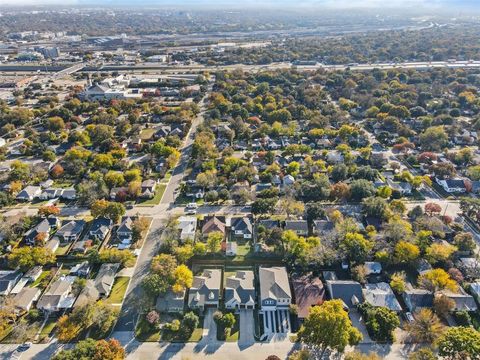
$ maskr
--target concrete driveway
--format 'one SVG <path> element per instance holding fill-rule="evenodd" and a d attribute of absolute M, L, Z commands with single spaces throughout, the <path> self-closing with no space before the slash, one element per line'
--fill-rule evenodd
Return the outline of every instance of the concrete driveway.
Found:
<path fill-rule="evenodd" d="M 205 314 L 203 328 L 203 341 L 216 341 L 217 339 L 217 326 L 213 318 L 213 315 L 216 309 L 212 308 L 209 308 L 205 310 Z"/>
<path fill-rule="evenodd" d="M 254 335 L 254 309 L 240 309 L 240 336 L 238 341 L 239 345 L 250 345 L 255 342 Z"/>
<path fill-rule="evenodd" d="M 369 344 L 373 343 L 369 335 L 364 322 L 363 321 L 362 316 L 358 311 L 351 309 L 349 312 L 349 316 L 352 322 L 352 325 L 358 329 L 362 334 L 363 336 L 363 340 L 359 343 L 364 344 Z"/>

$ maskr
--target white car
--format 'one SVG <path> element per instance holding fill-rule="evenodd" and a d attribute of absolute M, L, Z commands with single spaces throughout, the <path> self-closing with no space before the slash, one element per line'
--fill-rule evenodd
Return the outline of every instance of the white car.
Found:
<path fill-rule="evenodd" d="M 406 312 L 405 315 L 406 320 L 411 323 L 412 322 L 414 321 L 414 318 L 411 312 Z"/>

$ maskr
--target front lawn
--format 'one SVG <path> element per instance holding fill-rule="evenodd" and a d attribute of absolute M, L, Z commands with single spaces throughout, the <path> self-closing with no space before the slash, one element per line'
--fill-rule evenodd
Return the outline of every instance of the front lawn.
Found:
<path fill-rule="evenodd" d="M 106 303 L 113 304 L 118 304 L 122 303 L 123 299 L 129 283 L 130 279 L 129 277 L 117 277 L 112 288 L 112 290 L 109 296 L 105 301 Z"/>
<path fill-rule="evenodd" d="M 48 277 L 49 277 L 51 272 L 48 270 L 44 271 L 42 271 L 42 272 L 38 278 L 32 283 L 31 287 L 38 287 L 42 288 L 45 287 L 48 282 Z"/>
<path fill-rule="evenodd" d="M 235 323 L 233 327 L 227 335 L 226 337 L 225 333 L 225 329 L 221 324 L 217 324 L 217 339 L 221 341 L 231 342 L 235 342 L 238 341 L 240 332 L 240 319 L 238 314 L 235 314 Z"/>
<path fill-rule="evenodd" d="M 135 331 L 135 336 L 137 340 L 144 342 L 158 342 L 160 339 L 160 332 L 157 330 L 153 329 L 151 325 L 146 321 L 145 316 L 140 316 L 140 318 L 137 324 Z"/>
<path fill-rule="evenodd" d="M 155 195 L 153 198 L 144 200 L 140 200 L 137 202 L 137 206 L 151 206 L 158 205 L 160 202 L 166 189 L 167 185 L 168 184 L 161 183 L 156 185 Z"/>
<path fill-rule="evenodd" d="M 55 252 L 56 257 L 57 256 L 61 256 L 66 254 L 71 244 L 65 244 L 67 245 L 59 246 Z"/>

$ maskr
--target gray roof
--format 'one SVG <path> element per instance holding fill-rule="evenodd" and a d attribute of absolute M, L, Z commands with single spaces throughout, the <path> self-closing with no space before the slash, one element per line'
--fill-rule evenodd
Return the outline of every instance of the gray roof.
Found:
<path fill-rule="evenodd" d="M 201 276 L 194 276 L 192 286 L 189 291 L 188 305 L 191 307 L 204 306 L 208 302 L 215 302 L 218 304 L 220 293 L 222 271 L 218 269 L 205 269 Z"/>
<path fill-rule="evenodd" d="M 255 301 L 254 275 L 253 271 L 237 271 L 236 275 L 227 278 L 226 281 L 224 301 L 226 303 L 233 299 L 235 299 L 238 303 L 243 305 L 249 302 Z"/>
<path fill-rule="evenodd" d="M 84 220 L 71 220 L 65 224 L 57 231 L 56 235 L 63 237 L 73 236 L 74 235 L 80 235 L 84 228 L 86 224 Z"/>
<path fill-rule="evenodd" d="M 98 290 L 95 285 L 95 282 L 92 280 L 87 280 L 85 287 L 82 290 L 75 302 L 75 307 L 85 305 L 91 302 L 97 301 L 100 297 L 100 294 Z"/>
<path fill-rule="evenodd" d="M 386 307 L 394 311 L 401 311 L 402 309 L 393 292 L 389 284 L 384 282 L 372 284 L 366 284 L 364 292 L 365 300 L 367 302 L 374 306 Z"/>
<path fill-rule="evenodd" d="M 409 283 L 406 284 L 406 289 L 402 295 L 409 309 L 409 310 L 413 311 L 418 308 L 431 308 L 433 305 L 433 301 L 434 297 L 433 293 L 427 290 L 418 288 L 415 288 Z"/>
<path fill-rule="evenodd" d="M 285 230 L 301 231 L 308 232 L 308 224 L 306 220 L 286 220 L 285 223 Z"/>
<path fill-rule="evenodd" d="M 93 234 L 102 234 L 102 236 L 105 236 L 109 231 L 112 225 L 112 221 L 111 219 L 103 218 L 97 218 L 92 221 L 92 224 L 90 228 L 90 233 Z"/>
<path fill-rule="evenodd" d="M 253 233 L 253 227 L 250 218 L 246 217 L 241 217 L 243 218 L 236 218 L 232 219 L 232 226 L 235 230 L 236 231 L 241 231 L 249 233 Z"/>
<path fill-rule="evenodd" d="M 178 309 L 182 309 L 184 307 L 185 291 L 180 293 L 176 293 L 170 290 L 165 293 L 166 294 L 161 295 L 157 298 L 156 305 L 156 309 L 161 312 L 167 312 Z"/>
<path fill-rule="evenodd" d="M 97 275 L 95 279 L 95 285 L 100 294 L 107 294 L 109 293 L 114 282 L 116 274 L 120 266 L 120 263 L 106 263 L 102 264 Z"/>
<path fill-rule="evenodd" d="M 289 284 L 288 275 L 285 267 L 260 267 L 259 270 L 260 294 L 262 302 L 265 299 L 277 299 L 292 298 Z"/>
<path fill-rule="evenodd" d="M 27 231 L 25 235 L 25 238 L 29 241 L 33 241 L 38 234 L 41 233 L 47 233 L 47 235 L 50 231 L 50 224 L 48 220 L 44 219 L 34 227 Z"/>
<path fill-rule="evenodd" d="M 15 295 L 14 300 L 15 307 L 20 308 L 18 309 L 26 310 L 30 306 L 33 301 L 37 300 L 41 292 L 40 289 L 36 288 L 24 287 L 20 292 Z"/>
<path fill-rule="evenodd" d="M 334 230 L 335 229 L 335 225 L 334 222 L 327 220 L 314 220 L 313 222 L 314 230 L 319 233 L 322 234 L 328 233 Z"/>
<path fill-rule="evenodd" d="M 362 288 L 359 282 L 348 280 L 327 280 L 326 282 L 330 295 L 331 299 L 339 299 L 343 301 L 347 307 L 351 308 L 359 303 L 362 303 L 364 299 Z"/>

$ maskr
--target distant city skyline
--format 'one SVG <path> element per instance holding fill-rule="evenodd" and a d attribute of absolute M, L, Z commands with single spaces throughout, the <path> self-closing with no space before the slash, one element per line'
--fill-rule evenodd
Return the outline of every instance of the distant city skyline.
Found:
<path fill-rule="evenodd" d="M 17 6 L 32 6 L 53 5 L 78 6 L 85 5 L 108 6 L 156 6 L 183 7 L 187 6 L 192 7 L 207 7 L 211 8 L 218 7 L 274 7 L 278 8 L 285 7 L 316 7 L 339 8 L 357 8 L 380 9 L 391 7 L 413 8 L 411 7 L 424 8 L 462 7 L 480 8 L 480 3 L 476 0 L 391 0 L 387 1 L 383 0 L 278 0 L 266 0 L 262 1 L 254 0 L 246 0 L 242 1 L 240 6 L 238 1 L 228 0 L 144 0 L 137 1 L 129 0 L 19 0 L 1 0 L 0 5 Z"/>

